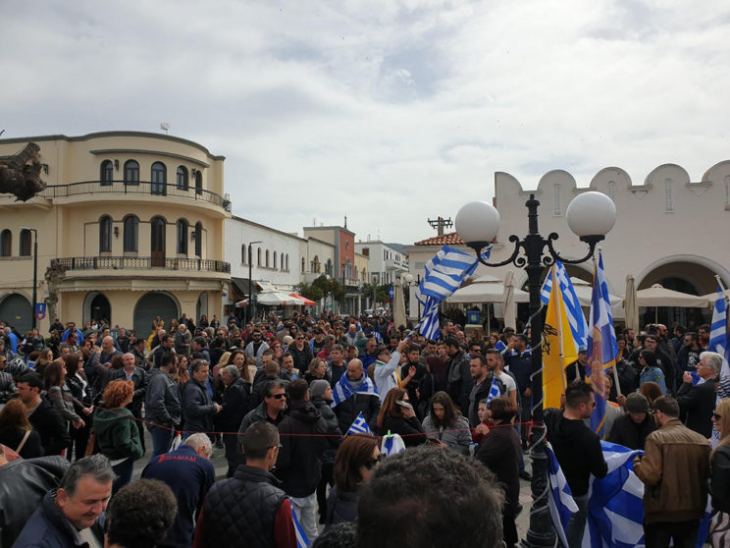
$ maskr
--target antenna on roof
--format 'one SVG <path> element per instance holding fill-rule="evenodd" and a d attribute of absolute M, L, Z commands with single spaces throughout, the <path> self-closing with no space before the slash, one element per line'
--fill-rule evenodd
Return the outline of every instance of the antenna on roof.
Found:
<path fill-rule="evenodd" d="M 444 228 L 450 228 L 453 226 L 453 222 L 451 218 L 445 219 L 440 216 L 435 219 L 428 219 L 428 224 L 433 228 L 437 228 L 437 234 L 440 236 L 444 234 Z"/>
<path fill-rule="evenodd" d="M 168 122 L 161 122 L 160 125 L 160 129 L 164 131 L 167 135 L 169 133 L 169 129 L 170 125 Z"/>

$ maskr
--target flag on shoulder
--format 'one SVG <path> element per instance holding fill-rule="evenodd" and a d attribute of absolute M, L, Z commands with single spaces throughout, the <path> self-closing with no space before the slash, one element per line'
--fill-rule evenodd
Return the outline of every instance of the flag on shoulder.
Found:
<path fill-rule="evenodd" d="M 370 378 L 365 374 L 363 375 L 363 379 L 357 387 L 352 387 L 346 373 L 341 376 L 339 380 L 335 385 L 333 391 L 333 401 L 330 407 L 334 408 L 356 394 L 362 394 L 378 396 L 375 386 Z"/>
<path fill-rule="evenodd" d="M 608 288 L 601 251 L 599 249 L 597 265 L 595 270 L 590 313 L 591 319 L 587 340 L 587 349 L 588 365 L 586 369 L 586 377 L 594 389 L 596 405 L 591 416 L 591 427 L 599 436 L 603 436 L 605 424 L 608 395 L 608 381 L 605 370 L 615 366 L 618 347 L 614 329 Z"/>
<path fill-rule="evenodd" d="M 362 413 L 360 411 L 350 427 L 346 433 L 346 435 L 363 434 L 370 434 L 372 433 L 366 420 Z"/>
<path fill-rule="evenodd" d="M 561 397 L 566 387 L 565 367 L 576 360 L 578 356 L 578 345 L 569 326 L 568 313 L 563 298 L 563 293 L 559 287 L 559 283 L 552 283 L 543 330 L 543 345 L 542 349 L 543 357 L 543 408 L 559 408 Z M 548 277 L 555 278 L 557 267 L 553 264 Z"/>
<path fill-rule="evenodd" d="M 490 387 L 486 400 L 487 405 L 494 399 L 501 396 L 500 384 L 497 376 L 493 375 L 492 381 Z"/>

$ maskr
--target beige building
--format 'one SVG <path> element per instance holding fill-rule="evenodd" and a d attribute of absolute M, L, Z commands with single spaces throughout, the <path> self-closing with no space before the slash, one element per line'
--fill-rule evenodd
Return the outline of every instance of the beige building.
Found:
<path fill-rule="evenodd" d="M 114 131 L 71 137 L 59 135 L 0 140 L 0 157 L 15 154 L 30 140 L 40 145 L 44 170 L 42 176 L 49 188 L 27 202 L 16 202 L 12 196 L 0 195 L 0 318 L 16 325 L 21 331 L 30 327 L 33 269 L 31 246 L 33 230 L 38 230 L 38 302 L 48 302 L 48 315 L 39 324 L 44 331 L 53 317 L 80 324 L 91 319 L 109 319 L 112 325 L 131 327 L 145 335 L 150 331 L 152 319 L 158 315 L 167 322 L 184 314 L 198 318 L 202 314 L 222 316 L 222 295 L 230 278 L 230 265 L 223 261 L 224 220 L 230 217 L 230 203 L 224 195 L 223 156 L 215 156 L 200 144 L 167 135 Z"/>
<path fill-rule="evenodd" d="M 667 288 L 696 295 L 706 295 L 716 290 L 715 275 L 719 275 L 726 286 L 730 286 L 730 249 L 723 241 L 730 228 L 730 160 L 711 165 L 702 176 L 693 180 L 684 168 L 675 164 L 664 164 L 652 170 L 640 184 L 635 184 L 627 172 L 617 167 L 604 168 L 592 178 L 587 188 L 580 188 L 572 175 L 564 170 L 551 171 L 543 176 L 533 191 L 509 174 L 500 172 L 495 173 L 495 205 L 502 218 L 492 257 L 493 263 L 505 259 L 515 247 L 507 239 L 512 233 L 524 238 L 527 232 L 527 210 L 524 204 L 532 192 L 540 202 L 539 225 L 541 234 L 546 237 L 553 231 L 560 235 L 554 246 L 566 258 L 581 258 L 588 248 L 568 228 L 565 215 L 569 203 L 576 195 L 587 190 L 599 191 L 609 196 L 616 205 L 617 216 L 614 228 L 601 243 L 610 293 L 624 297 L 626 275 L 634 275 L 637 289 L 644 289 L 658 283 Z M 459 247 L 464 245 L 456 233 L 440 235 L 417 242 L 409 249 L 410 269 L 413 274 L 422 273 L 424 264 L 446 243 Z M 710 310 L 689 309 L 659 310 L 660 321 L 695 325 L 709 318 Z M 514 271 L 516 286 L 526 288 L 526 272 L 511 265 L 495 268 L 480 266 L 476 275 L 490 274 L 504 280 L 508 270 Z M 587 281 L 592 280 L 592 261 L 569 267 L 571 275 Z M 654 309 L 642 309 L 643 321 L 653 321 Z"/>

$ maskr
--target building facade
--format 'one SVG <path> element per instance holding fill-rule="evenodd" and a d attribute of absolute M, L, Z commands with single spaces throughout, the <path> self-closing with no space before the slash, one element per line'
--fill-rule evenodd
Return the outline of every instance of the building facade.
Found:
<path fill-rule="evenodd" d="M 634 276 L 637 289 L 644 289 L 658 283 L 666 288 L 697 295 L 711 294 L 716 288 L 715 275 L 719 275 L 726 287 L 730 286 L 730 248 L 722 243 L 723 236 L 730 228 L 730 161 L 722 161 L 709 168 L 698 181 L 693 181 L 685 169 L 675 164 L 665 164 L 654 169 L 641 184 L 635 185 L 626 171 L 616 167 L 603 169 L 594 176 L 587 188 L 578 188 L 573 176 L 562 170 L 551 171 L 541 178 L 535 190 L 525 190 L 519 181 L 507 173 L 496 172 L 494 205 L 500 212 L 501 224 L 492 255 L 494 263 L 507 258 L 514 248 L 507 238 L 513 233 L 522 237 L 527 233 L 527 210 L 524 204 L 532 192 L 540 202 L 539 227 L 543 237 L 555 231 L 560 236 L 554 245 L 565 258 L 582 258 L 587 248 L 570 230 L 565 219 L 565 213 L 569 203 L 579 193 L 594 189 L 607 195 L 615 202 L 617 213 L 615 226 L 600 245 L 604 258 L 609 289 L 612 294 L 624 297 L 627 274 Z M 414 275 L 423 271 L 423 266 L 445 242 L 459 247 L 463 243 L 456 233 L 452 233 L 420 241 L 410 248 L 410 268 Z M 515 271 L 515 282 L 518 287 L 525 287 L 527 277 L 525 271 L 511 266 L 488 268 L 480 265 L 476 275 L 489 274 L 504 279 L 508 270 Z M 709 316 L 709 311 L 695 312 L 676 310 L 670 315 L 660 315 L 660 320 L 694 324 Z M 593 263 L 588 262 L 569 268 L 571 275 L 588 281 L 592 280 Z"/>
<path fill-rule="evenodd" d="M 38 303 L 48 303 L 48 315 L 39 323 L 42 330 L 55 318 L 80 324 L 92 319 L 103 320 L 147 334 L 156 315 L 168 322 L 171 318 L 222 315 L 222 297 L 230 278 L 230 265 L 224 261 L 224 220 L 230 217 L 230 202 L 224 194 L 224 157 L 213 155 L 202 145 L 176 137 L 150 133 L 114 131 L 71 137 L 59 135 L 0 140 L 0 156 L 12 156 L 31 140 L 40 146 L 47 189 L 26 202 L 15 202 L 11 196 L 0 195 L 0 316 L 22 331 L 30 326 L 33 277 L 33 262 L 29 248 L 33 233 L 38 235 Z"/>
<path fill-rule="evenodd" d="M 394 283 L 401 275 L 409 270 L 408 261 L 408 255 L 400 252 L 400 251 L 379 240 L 371 240 L 373 241 L 357 242 L 355 245 L 356 251 L 368 257 L 368 268 L 371 278 L 370 278 L 371 283 L 377 276 L 377 283 L 382 285 Z"/>

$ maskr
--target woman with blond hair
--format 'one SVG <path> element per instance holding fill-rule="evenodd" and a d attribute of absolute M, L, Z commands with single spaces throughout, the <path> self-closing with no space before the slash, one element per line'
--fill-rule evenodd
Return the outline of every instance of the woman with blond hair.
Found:
<path fill-rule="evenodd" d="M 96 434 L 96 442 L 100 452 L 109 458 L 117 478 L 114 482 L 112 489 L 113 493 L 128 483 L 132 476 L 134 461 L 143 455 L 139 431 L 135 422 L 135 417 L 127 407 L 132 402 L 134 393 L 134 385 L 132 381 L 120 380 L 115 380 L 108 383 L 103 394 L 102 405 L 97 411 L 94 417 L 94 427 Z"/>
<path fill-rule="evenodd" d="M 714 425 L 720 436 L 720 440 L 718 445 L 711 454 L 711 471 L 710 490 L 712 497 L 713 514 L 710 532 L 711 541 L 713 548 L 730 548 L 730 398 L 719 400 L 712 418 Z"/>

